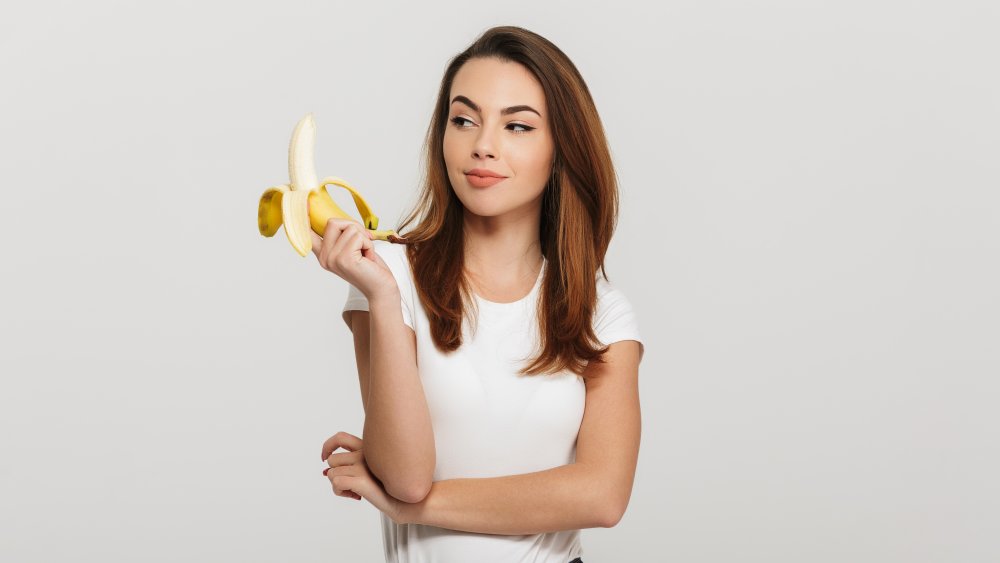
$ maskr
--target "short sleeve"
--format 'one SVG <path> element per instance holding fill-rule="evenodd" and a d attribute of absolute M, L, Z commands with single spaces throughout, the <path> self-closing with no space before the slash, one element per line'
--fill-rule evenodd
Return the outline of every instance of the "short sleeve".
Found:
<path fill-rule="evenodd" d="M 602 293 L 599 297 L 594 322 L 595 334 L 604 345 L 609 345 L 615 342 L 625 340 L 634 340 L 640 343 L 640 347 L 644 350 L 644 344 L 639 331 L 638 320 L 631 303 L 619 289 L 611 287 Z"/>
<path fill-rule="evenodd" d="M 387 265 L 396 279 L 400 294 L 400 305 L 404 324 L 414 330 L 414 325 L 411 301 L 412 297 L 412 282 L 409 267 L 405 261 L 406 257 L 399 245 L 385 241 L 375 240 L 375 250 Z M 349 283 L 345 304 L 342 310 L 342 317 L 346 325 L 350 328 L 350 319 L 348 311 L 355 310 L 369 311 L 369 303 L 367 297 L 357 288 Z"/>

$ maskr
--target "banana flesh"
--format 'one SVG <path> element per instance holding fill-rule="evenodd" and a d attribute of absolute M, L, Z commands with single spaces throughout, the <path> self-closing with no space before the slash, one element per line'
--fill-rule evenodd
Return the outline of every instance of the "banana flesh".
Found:
<path fill-rule="evenodd" d="M 260 234 L 271 238 L 283 224 L 290 244 L 303 257 L 311 251 L 312 245 L 309 229 L 322 236 L 330 218 L 342 218 L 355 220 L 336 204 L 326 189 L 326 185 L 335 185 L 345 188 L 350 192 L 362 218 L 362 225 L 373 234 L 375 239 L 401 243 L 407 241 L 392 230 L 378 230 L 378 217 L 373 213 L 369 204 L 357 190 L 340 178 L 328 177 L 318 182 L 314 162 L 316 129 L 313 114 L 309 113 L 299 121 L 293 132 L 289 148 L 289 172 L 291 183 L 269 187 L 261 196 L 258 209 L 258 225 Z"/>

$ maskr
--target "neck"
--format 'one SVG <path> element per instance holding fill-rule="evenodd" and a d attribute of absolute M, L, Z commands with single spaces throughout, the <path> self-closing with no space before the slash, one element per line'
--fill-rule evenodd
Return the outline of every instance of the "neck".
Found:
<path fill-rule="evenodd" d="M 513 281 L 537 275 L 543 260 L 539 236 L 540 207 L 532 211 L 515 216 L 507 215 L 500 217 L 483 217 L 472 214 L 466 210 L 464 227 L 465 245 L 465 264 L 467 269 L 500 281 Z"/>

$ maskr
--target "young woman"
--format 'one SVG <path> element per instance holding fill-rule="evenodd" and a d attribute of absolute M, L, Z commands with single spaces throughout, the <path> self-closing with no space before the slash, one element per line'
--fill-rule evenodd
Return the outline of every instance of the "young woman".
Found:
<path fill-rule="evenodd" d="M 617 221 L 618 199 L 616 177 L 601 122 L 585 82 L 565 53 L 543 37 L 516 26 L 490 28 L 446 67 L 425 145 L 427 173 L 419 203 L 396 231 L 420 218 L 401 245 L 375 239 L 355 220 L 331 219 L 322 238 L 314 234 L 313 249 L 321 265 L 351 284 L 342 317 L 353 332 L 365 419 L 363 439 L 341 431 L 326 441 L 321 453 L 336 495 L 367 500 L 380 510 L 385 552 L 389 562 L 582 562 L 581 528 L 615 526 L 626 509 L 631 492 L 640 441 L 639 365 L 643 348 L 631 303 L 608 281 L 603 261 Z"/>

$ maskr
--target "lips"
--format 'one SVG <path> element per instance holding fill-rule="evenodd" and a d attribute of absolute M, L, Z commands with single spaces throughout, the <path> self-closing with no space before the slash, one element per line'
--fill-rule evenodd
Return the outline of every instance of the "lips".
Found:
<path fill-rule="evenodd" d="M 472 174 L 466 174 L 466 177 L 469 184 L 477 188 L 487 188 L 505 180 L 505 177 L 484 177 Z"/>
<path fill-rule="evenodd" d="M 477 169 L 472 169 L 465 172 L 466 175 L 472 175 L 480 177 L 489 178 L 495 177 L 496 178 L 505 178 L 505 176 L 489 170 L 475 168 Z"/>

